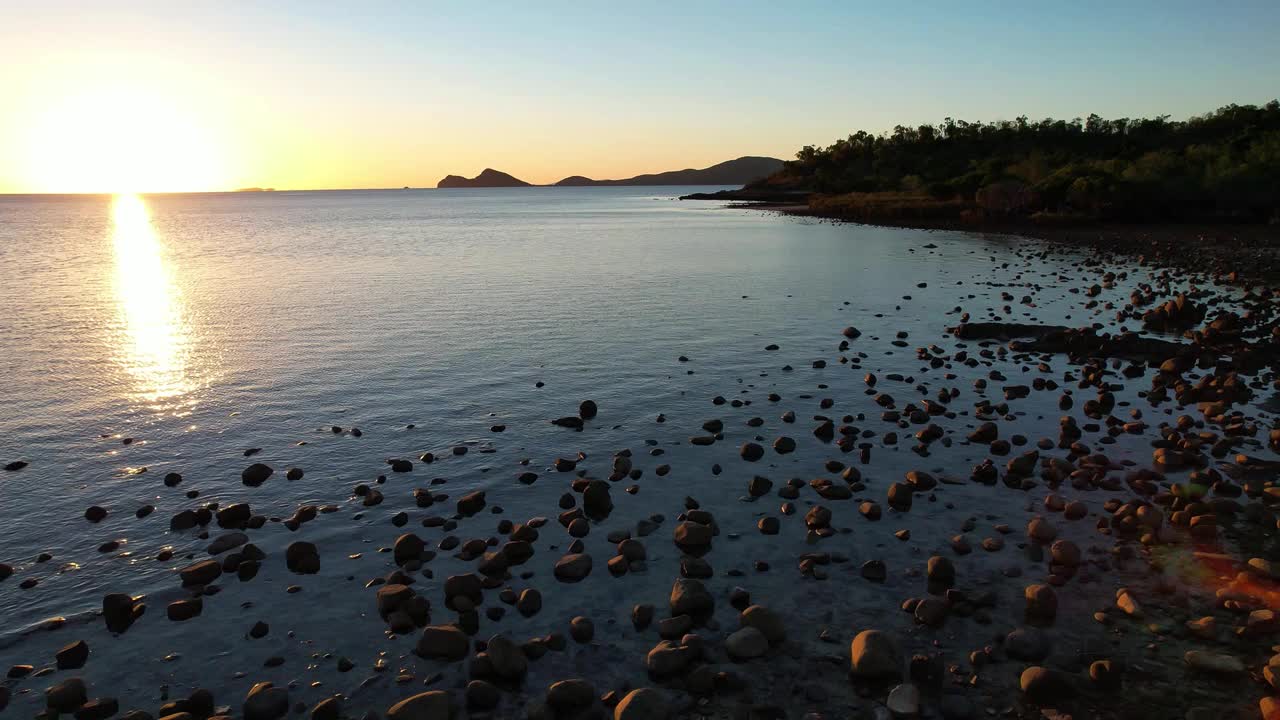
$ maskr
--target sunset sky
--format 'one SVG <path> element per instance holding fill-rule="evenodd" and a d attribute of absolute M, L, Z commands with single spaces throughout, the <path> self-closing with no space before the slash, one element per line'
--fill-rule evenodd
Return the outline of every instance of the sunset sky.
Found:
<path fill-rule="evenodd" d="M 576 174 L 605 178 L 711 164 L 745 154 L 791 157 L 804 144 L 825 145 L 858 129 L 877 131 L 951 117 L 973 120 L 1085 116 L 1187 116 L 1233 102 L 1261 104 L 1280 94 L 1280 2 L 1036 2 L 626 3 L 604 2 L 335 3 L 31 2 L 0 2 L 0 193 L 226 190 L 240 187 L 313 188 L 432 186 L 447 173 L 471 175 L 491 166 L 539 184 Z"/>

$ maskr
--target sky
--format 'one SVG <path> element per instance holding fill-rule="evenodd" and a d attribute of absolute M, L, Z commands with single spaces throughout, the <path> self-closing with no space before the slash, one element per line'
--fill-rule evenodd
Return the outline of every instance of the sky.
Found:
<path fill-rule="evenodd" d="M 1078 1 L 1066 2 L 749 2 L 425 2 L 183 2 L 0 0 L 0 193 L 226 190 L 252 186 L 283 189 L 431 187 L 446 174 L 474 175 L 490 166 L 538 184 L 572 175 L 611 178 L 712 164 L 746 154 L 792 158 L 803 145 L 827 145 L 858 130 L 877 132 L 954 117 L 974 121 L 1032 117 L 1188 117 L 1231 103 L 1261 104 L 1280 95 L 1280 2 Z"/>

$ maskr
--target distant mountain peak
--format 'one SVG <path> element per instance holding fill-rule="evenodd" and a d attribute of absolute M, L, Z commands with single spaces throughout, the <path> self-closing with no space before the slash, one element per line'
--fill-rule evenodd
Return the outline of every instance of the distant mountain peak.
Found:
<path fill-rule="evenodd" d="M 581 176 L 571 176 L 557 182 L 556 186 L 587 186 L 610 185 L 640 186 L 647 185 L 742 185 L 771 175 L 783 167 L 783 161 L 775 158 L 755 156 L 744 156 L 701 169 L 687 169 L 641 175 L 621 180 L 595 180 Z"/>
<path fill-rule="evenodd" d="M 448 175 L 437 184 L 437 188 L 476 188 L 499 187 L 526 187 L 531 185 L 511 175 L 491 168 L 486 168 L 474 178 L 467 178 L 456 175 Z"/>
<path fill-rule="evenodd" d="M 558 186 L 631 186 L 710 185 L 739 186 L 767 177 L 782 169 L 783 161 L 775 158 L 756 156 L 744 156 L 700 169 L 689 168 L 614 180 L 597 180 L 579 175 L 567 177 L 554 184 Z M 437 184 L 438 188 L 475 188 L 530 187 L 530 183 L 520 180 L 507 173 L 491 168 L 486 168 L 472 179 L 457 175 L 448 175 Z"/>

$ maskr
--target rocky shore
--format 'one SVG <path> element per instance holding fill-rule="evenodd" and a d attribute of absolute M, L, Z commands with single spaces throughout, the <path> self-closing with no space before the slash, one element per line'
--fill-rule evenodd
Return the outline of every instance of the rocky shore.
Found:
<path fill-rule="evenodd" d="M 672 354 L 670 377 L 712 374 L 724 390 L 659 416 L 622 446 L 598 446 L 617 409 L 580 397 L 558 399 L 565 411 L 540 422 L 575 452 L 521 459 L 484 487 L 452 492 L 468 457 L 496 452 L 521 429 L 495 423 L 486 444 L 405 438 L 402 453 L 371 463 L 368 481 L 338 487 L 321 468 L 272 465 L 270 448 L 245 448 L 244 461 L 219 480 L 238 497 L 234 502 L 204 503 L 181 472 L 152 477 L 160 507 L 86 507 L 85 532 L 120 515 L 141 520 L 162 511 L 168 549 L 130 562 L 161 564 L 170 571 L 170 595 L 139 596 L 122 580 L 85 622 L 56 618 L 36 630 L 54 652 L 16 658 L 17 644 L 0 648 L 11 665 L 0 691 L 0 712 L 16 717 L 278 720 L 285 717 L 438 720 L 487 717 L 656 719 L 683 718 L 1280 717 L 1280 560 L 1276 544 L 1280 498 L 1280 428 L 1275 417 L 1280 365 L 1280 300 L 1272 248 L 1242 237 L 1187 245 L 1156 232 L 1108 240 L 1108 231 L 1041 232 L 1056 243 L 1024 242 L 985 276 L 955 282 L 946 331 L 929 337 L 863 332 L 858 323 L 822 329 L 822 353 L 754 338 L 764 369 L 751 378 Z M 202 649 L 184 641 L 184 627 L 212 623 L 228 649 L 205 661 L 206 685 L 167 681 L 152 694 L 127 696 L 94 678 L 120 664 L 159 676 Z M 274 483 L 313 483 L 315 500 L 281 516 L 257 510 L 255 494 Z M 49 557 L 0 563 L 0 581 L 39 594 Z M 902 319 L 932 279 L 912 279 L 889 302 Z M 5 480 L 17 484 L 40 457 L 5 458 Z M 359 440 L 365 431 L 334 425 L 317 434 Z M 252 603 L 244 593 L 256 585 L 271 599 Z M 301 631 L 311 616 L 334 618 Z M 516 504 L 535 513 L 510 518 Z"/>

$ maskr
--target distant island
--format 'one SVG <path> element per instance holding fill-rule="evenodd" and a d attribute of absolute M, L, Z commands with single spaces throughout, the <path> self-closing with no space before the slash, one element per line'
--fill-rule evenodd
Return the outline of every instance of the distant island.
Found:
<path fill-rule="evenodd" d="M 488 188 L 511 187 L 529 187 L 531 184 L 518 179 L 506 173 L 489 168 L 487 168 L 474 178 L 467 178 L 456 175 L 448 175 L 438 183 L 437 188 Z"/>
<path fill-rule="evenodd" d="M 795 159 L 767 177 L 746 183 L 742 190 L 685 196 L 689 199 L 764 201 L 793 206 L 793 212 L 867 222 L 935 225 L 1004 223 L 1021 220 L 1043 225 L 1107 222 L 1189 222 L 1280 223 L 1280 103 L 1274 100 L 1263 106 L 1231 104 L 1202 116 L 1174 122 L 1167 117 L 1105 119 L 1096 115 L 1071 120 L 1026 118 L 988 123 L 946 119 L 937 125 L 898 126 L 888 133 L 857 132 L 825 148 L 803 147 Z"/>
<path fill-rule="evenodd" d="M 641 175 L 625 179 L 611 180 L 597 180 L 581 176 L 570 176 L 553 185 L 559 187 L 699 185 L 743 185 L 769 176 L 781 170 L 785 163 L 780 159 L 765 157 L 745 156 L 701 169 L 688 169 Z M 438 183 L 438 188 L 467 188 L 526 187 L 532 185 L 506 173 L 486 168 L 482 173 L 471 179 L 455 175 L 449 175 Z"/>
<path fill-rule="evenodd" d="M 239 188 L 234 192 L 274 192 L 275 188 L 253 187 L 247 187 L 243 188 Z"/>

